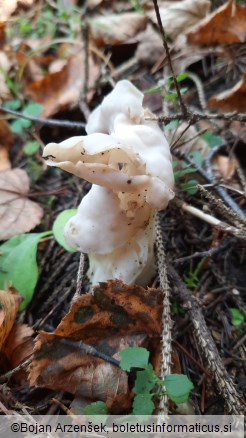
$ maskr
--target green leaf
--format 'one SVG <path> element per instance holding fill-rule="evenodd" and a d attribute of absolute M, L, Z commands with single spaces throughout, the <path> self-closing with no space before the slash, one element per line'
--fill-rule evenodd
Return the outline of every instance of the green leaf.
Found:
<path fill-rule="evenodd" d="M 36 141 L 30 141 L 26 143 L 23 149 L 23 150 L 25 154 L 25 155 L 30 156 L 34 154 L 38 151 L 39 147 L 39 143 Z"/>
<path fill-rule="evenodd" d="M 166 130 L 175 130 L 178 126 L 179 123 L 178 120 L 172 120 L 172 121 L 168 123 L 165 127 Z"/>
<path fill-rule="evenodd" d="M 153 370 L 152 364 L 148 364 L 148 365 L 145 370 L 141 371 L 137 371 L 136 376 L 135 384 L 132 390 L 136 394 L 141 394 L 150 393 L 156 384 L 157 378 Z"/>
<path fill-rule="evenodd" d="M 188 174 L 197 172 L 198 171 L 194 168 L 189 167 L 187 166 L 186 168 L 175 172 L 174 173 L 175 182 L 178 178 L 180 178 Z"/>
<path fill-rule="evenodd" d="M 145 348 L 139 347 L 129 347 L 120 352 L 119 355 L 121 358 L 120 366 L 122 370 L 126 371 L 130 371 L 131 368 L 144 368 L 148 365 L 149 357 L 149 353 Z"/>
<path fill-rule="evenodd" d="M 188 400 L 190 392 L 193 388 L 193 385 L 186 375 L 180 374 L 172 374 L 166 376 L 164 381 L 162 383 L 165 387 L 168 396 L 171 400 L 177 404 L 179 404 L 183 403 Z"/>
<path fill-rule="evenodd" d="M 106 403 L 101 401 L 97 401 L 87 405 L 84 409 L 84 413 L 87 415 L 107 415 L 108 411 L 108 409 Z"/>
<path fill-rule="evenodd" d="M 211 148 L 221 145 L 223 142 L 223 138 L 220 136 L 214 135 L 211 131 L 207 131 L 201 136 L 208 144 Z"/>
<path fill-rule="evenodd" d="M 237 308 L 230 308 L 231 318 L 231 324 L 234 326 L 239 326 L 244 323 L 245 319 L 245 317 L 243 313 Z"/>
<path fill-rule="evenodd" d="M 29 115 L 35 117 L 39 116 L 43 108 L 43 106 L 37 103 L 33 102 L 29 102 L 23 109 L 23 113 L 27 115 Z"/>
<path fill-rule="evenodd" d="M 24 129 L 29 128 L 31 125 L 31 121 L 22 119 L 20 118 L 21 119 L 17 119 L 10 123 L 11 130 L 12 132 L 18 134 L 22 132 L 23 130 Z"/>
<path fill-rule="evenodd" d="M 193 179 L 191 179 L 181 184 L 182 189 L 187 193 L 190 195 L 192 195 L 196 194 L 198 190 L 197 187 L 197 186 L 199 183 L 197 180 Z"/>
<path fill-rule="evenodd" d="M 155 92 L 159 92 L 162 91 L 163 87 L 163 85 L 156 85 L 158 86 L 154 86 L 150 88 L 149 88 L 143 92 L 145 93 L 143 94 L 150 94 Z"/>
<path fill-rule="evenodd" d="M 133 406 L 132 404 L 133 412 L 132 410 L 133 415 L 150 415 L 153 413 L 155 406 L 152 400 L 152 396 L 149 394 L 140 394 L 136 395 L 133 401 Z"/>
<path fill-rule="evenodd" d="M 19 99 L 14 99 L 4 102 L 2 106 L 7 109 L 13 110 L 17 110 L 21 107 L 21 103 Z"/>
<path fill-rule="evenodd" d="M 68 251 L 70 252 L 74 252 L 77 251 L 69 247 L 65 240 L 64 235 L 64 228 L 69 219 L 74 216 L 77 212 L 77 209 L 67 209 L 60 213 L 55 220 L 52 228 L 54 236 L 57 242 L 64 248 Z"/>
<path fill-rule="evenodd" d="M 189 155 L 192 160 L 196 166 L 197 168 L 201 167 L 203 161 L 203 157 L 200 151 L 191 151 Z"/>
<path fill-rule="evenodd" d="M 37 248 L 39 240 L 42 238 L 52 234 L 51 230 L 46 232 L 38 233 L 21 234 L 14 237 L 4 243 L 0 246 L 0 264 L 1 268 L 0 275 L 0 288 L 4 289 L 5 288 L 12 284 L 20 294 L 24 297 L 24 301 L 20 304 L 20 310 L 25 309 L 30 302 L 32 298 L 38 278 L 38 269 L 36 259 Z"/>
<path fill-rule="evenodd" d="M 186 72 L 184 72 L 182 73 L 177 76 L 176 77 L 177 82 L 180 82 L 188 78 L 189 76 L 190 75 Z"/>

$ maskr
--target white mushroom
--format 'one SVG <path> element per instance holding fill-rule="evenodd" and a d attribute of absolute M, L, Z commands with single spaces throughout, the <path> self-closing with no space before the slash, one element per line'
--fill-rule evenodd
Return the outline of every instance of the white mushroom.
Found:
<path fill-rule="evenodd" d="M 143 94 L 128 81 L 124 80 L 117 83 L 113 91 L 105 97 L 101 105 L 94 110 L 90 116 L 86 128 L 87 136 L 72 137 L 58 144 L 50 143 L 44 148 L 44 157 L 49 165 L 59 167 L 92 183 L 92 188 L 82 200 L 77 213 L 67 224 L 64 231 L 68 246 L 89 254 L 90 266 L 88 274 L 92 284 L 114 278 L 118 278 L 129 284 L 136 283 L 146 285 L 154 273 L 154 219 L 156 211 L 166 208 L 169 200 L 173 198 L 173 175 L 169 145 L 157 122 L 144 120 L 145 112 L 142 106 Z"/>

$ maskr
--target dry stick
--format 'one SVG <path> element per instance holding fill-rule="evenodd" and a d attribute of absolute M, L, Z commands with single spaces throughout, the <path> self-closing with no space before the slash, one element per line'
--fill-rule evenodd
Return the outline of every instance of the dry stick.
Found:
<path fill-rule="evenodd" d="M 184 202 L 180 200 L 176 199 L 170 201 L 175 204 L 179 207 L 183 209 L 185 211 L 195 216 L 222 231 L 237 237 L 238 238 L 244 240 L 246 240 L 246 232 L 226 223 L 208 214 L 203 212 L 203 211 Z"/>
<path fill-rule="evenodd" d="M 236 415 L 244 413 L 245 407 L 242 400 L 235 387 L 230 375 L 229 375 L 222 362 L 216 346 L 207 326 L 199 305 L 177 273 L 171 264 L 168 263 L 168 271 L 177 292 L 188 310 L 187 311 L 194 328 L 194 332 L 203 354 L 207 360 L 209 370 L 214 377 L 218 387 L 218 389 L 225 401 L 229 413 Z"/>
<path fill-rule="evenodd" d="M 85 123 L 81 122 L 73 122 L 66 120 L 52 119 L 48 119 L 31 116 L 23 113 L 5 108 L 1 106 L 0 107 L 0 111 L 2 111 L 8 114 L 10 114 L 16 117 L 21 118 L 32 121 L 36 123 L 41 124 L 53 126 L 58 126 L 65 127 L 71 129 L 84 129 L 86 125 Z"/>
<path fill-rule="evenodd" d="M 81 253 L 80 256 L 79 265 L 77 273 L 76 288 L 76 290 L 73 298 L 72 301 L 73 302 L 81 295 L 83 280 L 84 270 L 84 266 L 85 258 L 83 253 Z"/>
<path fill-rule="evenodd" d="M 1 383 L 9 379 L 16 373 L 22 370 L 28 366 L 31 363 L 32 359 L 33 358 L 29 358 L 20 364 L 15 368 L 0 376 L 0 383 Z"/>
<path fill-rule="evenodd" d="M 174 115 L 170 116 L 152 116 L 146 117 L 146 120 L 154 120 L 159 122 L 160 123 L 168 123 L 174 120 L 188 120 L 193 124 L 201 120 L 222 120 L 233 121 L 246 122 L 246 113 L 238 113 L 235 111 L 230 113 L 218 114 L 208 113 L 208 112 L 205 114 L 197 112 L 189 113 L 185 115 L 182 113 L 178 113 Z"/>
<path fill-rule="evenodd" d="M 161 365 L 160 378 L 164 381 L 165 376 L 171 373 L 171 353 L 172 349 L 171 342 L 171 331 L 172 323 L 171 319 L 170 300 L 169 298 L 170 294 L 170 289 L 167 274 L 166 262 L 166 258 L 161 228 L 160 221 L 159 217 L 157 215 L 155 226 L 155 238 L 157 253 L 157 262 L 159 278 L 160 282 L 160 286 L 163 293 L 163 304 L 162 327 L 162 336 L 161 334 L 162 352 Z M 167 395 L 163 395 L 160 399 L 159 404 L 159 415 L 168 415 L 168 399 Z"/>
<path fill-rule="evenodd" d="M 246 218 L 245 214 L 242 210 L 228 194 L 225 190 L 224 190 L 218 185 L 217 185 L 214 177 L 212 173 L 205 170 L 203 168 L 196 165 L 193 160 L 191 160 L 188 156 L 183 153 L 179 151 L 175 150 L 174 154 L 177 158 L 182 159 L 192 166 L 194 166 L 201 176 L 209 183 L 213 184 L 213 190 L 218 193 L 218 195 L 222 198 L 226 205 L 228 205 L 231 209 L 231 210 L 235 211 L 238 216 L 242 218 Z"/>
<path fill-rule="evenodd" d="M 181 109 L 183 116 L 187 117 L 189 113 L 183 101 L 180 90 L 173 67 L 170 53 L 164 28 L 162 22 L 161 18 L 158 4 L 158 0 L 153 0 L 156 16 L 159 28 L 162 38 L 163 45 L 165 50 L 168 64 L 173 78 L 174 84 Z"/>
<path fill-rule="evenodd" d="M 176 259 L 173 262 L 175 265 L 180 264 L 186 261 L 190 260 L 194 258 L 209 257 L 211 257 L 222 251 L 233 244 L 236 240 L 233 238 L 229 238 L 222 244 L 205 251 L 200 252 L 196 252 L 192 254 L 191 255 Z"/>
<path fill-rule="evenodd" d="M 217 198 L 209 191 L 203 186 L 199 184 L 198 183 L 197 187 L 201 194 L 203 198 L 206 198 L 210 206 L 213 210 L 219 214 L 220 214 L 230 222 L 231 222 L 241 228 L 244 229 L 246 228 L 246 219 L 243 219 L 233 210 L 225 205 L 224 204 L 222 200 Z"/>

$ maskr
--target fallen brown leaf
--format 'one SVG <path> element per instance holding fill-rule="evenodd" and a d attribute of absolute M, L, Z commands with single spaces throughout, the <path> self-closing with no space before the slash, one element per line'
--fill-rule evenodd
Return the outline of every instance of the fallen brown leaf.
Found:
<path fill-rule="evenodd" d="M 209 10 L 211 5 L 210 0 L 185 0 L 181 1 L 169 1 L 163 2 L 159 8 L 163 26 L 168 37 L 173 40 L 179 35 L 186 31 L 190 27 L 194 25 L 198 22 L 205 17 Z M 155 24 L 157 21 L 155 12 L 154 10 L 147 14 Z"/>
<path fill-rule="evenodd" d="M 98 47 L 108 45 L 116 45 L 121 44 L 125 42 L 130 38 L 136 35 L 137 33 L 145 28 L 148 20 L 146 16 L 142 14 L 133 12 L 126 12 L 128 13 L 116 14 L 112 14 L 104 16 L 96 17 L 90 20 L 89 24 L 91 37 L 93 41 Z"/>
<path fill-rule="evenodd" d="M 34 2 L 36 0 L 1 0 L 0 5 L 0 21 L 7 21 L 13 13 L 14 13 L 18 6 L 22 5 L 23 6 L 31 6 Z"/>
<path fill-rule="evenodd" d="M 68 106 L 77 102 L 84 84 L 84 74 L 85 70 L 84 63 L 84 56 L 82 52 L 79 55 L 69 58 L 63 68 L 57 72 L 47 74 L 43 79 L 34 81 L 26 85 L 25 89 L 25 93 L 27 97 L 41 104 L 43 108 L 41 115 L 43 117 L 48 117 L 58 112 L 67 108 Z M 97 64 L 89 56 L 89 87 L 93 86 L 99 71 Z"/>
<path fill-rule="evenodd" d="M 9 149 L 12 145 L 14 140 L 14 136 L 10 129 L 7 121 L 3 119 L 0 119 L 0 171 L 2 171 L 7 170 L 11 168 L 11 164 L 10 162 L 8 153 Z"/>
<path fill-rule="evenodd" d="M 215 166 L 216 169 L 225 180 L 227 180 L 231 179 L 234 174 L 235 173 L 237 164 L 235 159 L 231 158 L 227 156 L 219 155 L 219 154 L 214 158 L 213 163 L 213 167 Z"/>
<path fill-rule="evenodd" d="M 43 210 L 41 206 L 27 198 L 29 190 L 29 178 L 25 171 L 21 169 L 14 169 L 0 172 L 0 240 L 8 239 L 15 235 L 29 231 L 39 224 L 43 214 Z"/>
<path fill-rule="evenodd" d="M 246 72 L 245 72 L 241 81 L 240 81 L 232 88 L 221 93 L 216 96 L 211 97 L 208 101 L 208 107 L 214 107 L 221 111 L 231 112 L 234 111 L 242 112 L 246 112 Z"/>
<path fill-rule="evenodd" d="M 11 288 L 6 291 L 0 290 L 0 350 L 2 350 L 3 345 L 10 332 L 12 328 L 19 308 L 19 304 L 21 303 L 22 297 L 13 289 Z"/>
<path fill-rule="evenodd" d="M 241 42 L 245 42 L 246 32 L 246 10 L 239 4 L 231 0 L 223 5 L 201 21 L 186 34 L 188 43 L 192 44 L 196 44 L 204 46 L 214 46 L 220 44 Z"/>
<path fill-rule="evenodd" d="M 108 407 L 113 407 L 114 411 L 128 409 L 130 405 L 130 395 L 127 374 L 114 365 L 97 357 L 87 354 L 80 347 L 80 341 L 92 346 L 98 351 L 114 358 L 119 359 L 118 355 L 121 350 L 129 346 L 144 346 L 150 348 L 152 341 L 156 344 L 160 338 L 161 332 L 162 300 L 162 294 L 159 290 L 153 289 L 146 290 L 139 286 L 129 286 L 117 280 L 111 280 L 95 287 L 93 295 L 84 295 L 79 297 L 71 306 L 70 310 L 53 333 L 42 332 L 38 335 L 35 348 L 34 358 L 30 367 L 30 381 L 31 385 L 67 391 L 73 394 L 80 394 L 89 399 L 106 401 Z"/>
<path fill-rule="evenodd" d="M 30 357 L 33 352 L 34 346 L 34 340 L 32 336 L 34 332 L 32 328 L 26 324 L 15 323 L 12 328 L 6 340 L 2 350 L 6 356 L 9 362 L 10 369 L 14 369 L 23 362 Z M 27 383 L 27 374 L 26 370 L 22 370 L 14 374 L 14 379 L 20 383 L 20 384 Z"/>

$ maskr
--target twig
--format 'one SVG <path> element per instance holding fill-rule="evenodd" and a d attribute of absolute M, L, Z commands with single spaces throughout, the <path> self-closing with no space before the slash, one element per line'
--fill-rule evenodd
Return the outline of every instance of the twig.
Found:
<path fill-rule="evenodd" d="M 92 346 L 87 344 L 82 341 L 74 341 L 70 339 L 62 338 L 60 341 L 62 344 L 70 346 L 74 348 L 75 349 L 79 349 L 83 351 L 84 353 L 103 360 L 119 368 L 119 364 L 121 362 L 112 357 L 107 355 L 104 353 L 96 349 Z"/>
<path fill-rule="evenodd" d="M 179 151 L 175 150 L 173 153 L 177 158 L 182 159 L 192 166 L 194 166 L 199 173 L 205 180 L 207 182 L 211 184 L 213 184 L 213 190 L 217 192 L 218 194 L 229 207 L 241 218 L 246 218 L 246 215 L 230 196 L 229 196 L 227 192 L 220 187 L 216 182 L 212 173 L 198 166 L 186 155 Z"/>
<path fill-rule="evenodd" d="M 228 113 L 219 114 L 207 113 L 206 114 L 197 112 L 191 113 L 189 112 L 188 114 L 178 113 L 172 116 L 146 117 L 146 120 L 155 120 L 159 122 L 160 123 L 168 123 L 174 120 L 187 120 L 191 122 L 191 124 L 195 124 L 197 122 L 201 120 L 220 120 L 235 121 L 246 122 L 246 113 L 239 113 L 235 111 L 234 112 Z"/>
<path fill-rule="evenodd" d="M 229 207 L 236 212 L 238 216 L 242 218 L 246 218 L 245 214 L 241 209 L 227 193 L 223 188 L 218 185 L 217 187 L 217 191 L 221 197 L 222 195 L 224 199 Z M 227 146 L 225 145 L 221 145 L 216 148 L 212 149 L 212 150 L 205 159 L 204 162 L 205 167 L 208 175 L 212 183 L 216 183 L 216 180 L 213 174 L 212 169 L 212 161 L 213 157 L 217 154 L 219 150 L 223 149 Z"/>
<path fill-rule="evenodd" d="M 85 258 L 83 253 L 81 253 L 80 256 L 79 265 L 77 274 L 76 287 L 76 291 L 74 296 L 72 300 L 72 302 L 76 300 L 81 294 L 82 286 L 83 282 L 84 264 Z"/>
<path fill-rule="evenodd" d="M 169 273 L 175 288 L 184 303 L 194 328 L 194 332 L 202 352 L 207 360 L 209 369 L 216 382 L 218 390 L 222 395 L 225 401 L 228 410 L 231 414 L 238 415 L 244 413 L 245 407 L 242 400 L 235 387 L 230 375 L 229 375 L 222 362 L 218 351 L 213 339 L 209 331 L 199 305 L 177 273 L 171 264 L 168 263 L 168 271 Z"/>
<path fill-rule="evenodd" d="M 162 233 L 159 216 L 156 217 L 155 232 L 156 236 L 157 262 L 159 278 L 160 282 L 160 286 L 163 293 L 163 305 L 162 328 L 162 334 L 161 336 L 162 350 L 161 367 L 160 376 L 163 381 L 165 376 L 171 373 L 171 354 L 172 350 L 171 339 L 171 331 L 172 323 L 171 319 L 170 298 L 169 300 L 170 293 L 170 289 L 167 274 L 166 262 L 166 258 L 163 240 Z M 160 398 L 159 405 L 159 415 L 164 415 L 168 414 L 168 399 L 166 395 L 164 395 Z"/>
<path fill-rule="evenodd" d="M 168 63 L 173 79 L 175 88 L 176 90 L 182 113 L 184 117 L 187 117 L 189 113 L 183 101 L 179 85 L 177 81 L 175 73 L 173 67 L 170 53 L 164 28 L 162 22 L 161 18 L 158 4 L 158 0 L 153 0 L 156 16 L 158 24 L 162 38 L 163 45 L 165 50 Z"/>
<path fill-rule="evenodd" d="M 17 118 L 21 118 L 32 121 L 36 123 L 41 124 L 53 126 L 60 126 L 65 127 L 71 129 L 84 129 L 86 125 L 85 123 L 81 122 L 73 122 L 66 120 L 52 119 L 48 119 L 31 116 L 23 113 L 5 108 L 1 106 L 0 107 L 0 111 L 2 111 L 8 114 L 10 114 L 16 117 Z"/>
<path fill-rule="evenodd" d="M 31 362 L 32 360 L 32 358 L 29 358 L 20 364 L 15 368 L 0 376 L 0 383 L 1 383 L 11 378 L 13 375 L 27 367 Z"/>
<path fill-rule="evenodd" d="M 229 238 L 222 244 L 210 249 L 206 251 L 198 252 L 196 252 L 192 254 L 191 255 L 176 259 L 173 262 L 175 265 L 180 264 L 186 261 L 190 260 L 194 258 L 209 257 L 211 257 L 222 251 L 228 247 L 228 245 L 233 245 L 231 244 L 236 242 L 235 241 L 233 238 Z"/>
<path fill-rule="evenodd" d="M 222 231 L 237 237 L 238 238 L 244 240 L 246 240 L 246 232 L 226 223 L 208 214 L 203 212 L 203 211 L 184 202 L 177 199 L 170 201 L 175 204 L 181 208 L 185 211 L 210 224 L 211 225 Z"/>
<path fill-rule="evenodd" d="M 237 226 L 243 229 L 243 228 L 246 229 L 246 219 L 239 216 L 238 215 L 235 211 L 225 205 L 224 204 L 221 199 L 218 199 L 210 192 L 203 186 L 201 185 L 197 185 L 198 189 L 203 197 L 206 198 L 209 203 L 210 207 L 216 212 L 221 215 L 227 220 Z"/>

